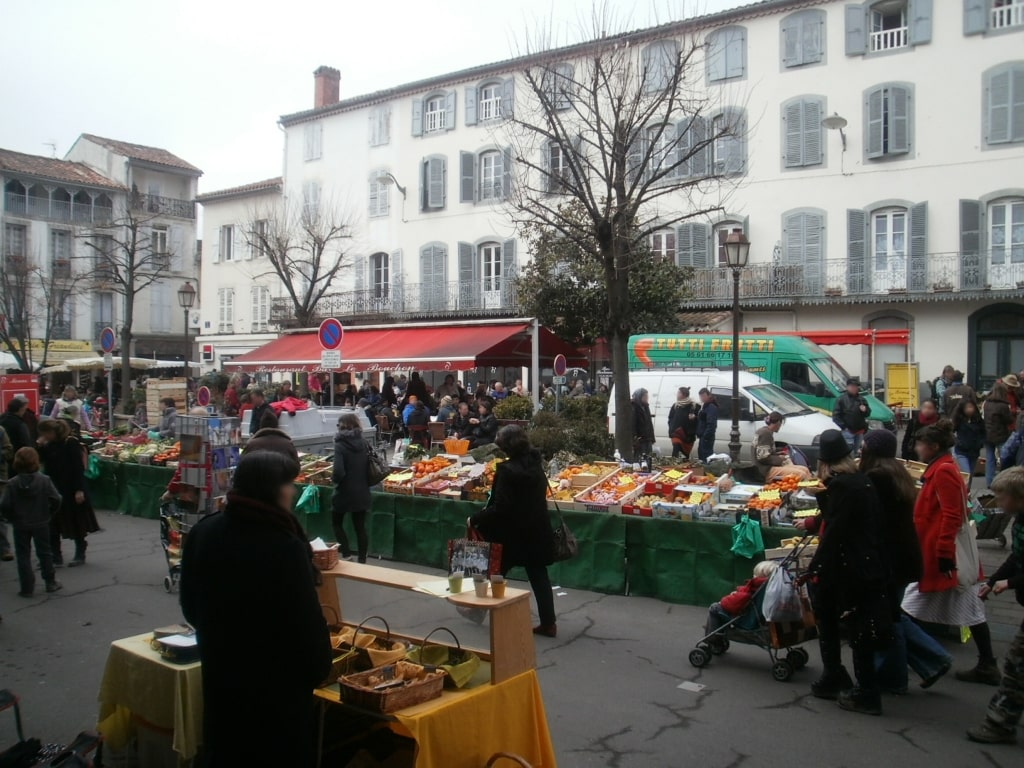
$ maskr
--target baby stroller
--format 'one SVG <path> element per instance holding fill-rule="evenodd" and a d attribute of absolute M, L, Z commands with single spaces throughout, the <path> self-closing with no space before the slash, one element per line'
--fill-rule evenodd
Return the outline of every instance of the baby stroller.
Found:
<path fill-rule="evenodd" d="M 994 494 L 990 491 L 983 491 L 978 494 L 971 504 L 971 511 L 976 522 L 976 540 L 994 540 L 1004 549 L 1007 544 L 1006 529 L 1014 515 L 1005 514 L 1002 509 L 995 506 Z"/>
<path fill-rule="evenodd" d="M 763 606 L 768 580 L 757 591 L 747 610 L 701 638 L 688 656 L 689 661 L 695 668 L 705 668 L 714 656 L 721 656 L 728 651 L 732 642 L 747 645 L 753 645 L 768 652 L 771 662 L 771 674 L 777 682 L 787 682 L 795 672 L 806 666 L 810 657 L 808 652 L 798 645 L 813 639 L 816 635 L 815 628 L 806 626 L 806 622 L 781 623 L 767 621 L 764 616 Z M 799 558 L 813 537 L 807 536 L 777 565 L 781 569 L 786 569 L 795 580 L 797 576 Z M 805 605 L 805 614 L 809 615 L 809 610 Z"/>
<path fill-rule="evenodd" d="M 180 579 L 181 569 L 181 558 L 186 537 L 191 528 L 201 519 L 202 515 L 187 509 L 177 502 L 172 500 L 161 504 L 160 513 L 160 541 L 165 553 L 168 569 L 168 573 L 163 582 L 165 590 L 170 593 L 176 589 Z"/>

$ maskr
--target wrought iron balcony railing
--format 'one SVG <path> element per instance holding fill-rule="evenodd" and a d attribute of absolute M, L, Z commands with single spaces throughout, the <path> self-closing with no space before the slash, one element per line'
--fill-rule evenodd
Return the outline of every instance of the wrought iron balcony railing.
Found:
<path fill-rule="evenodd" d="M 5 195 L 5 211 L 13 215 L 75 223 L 103 223 L 113 220 L 113 208 L 109 206 L 71 201 L 52 200 L 44 197 L 37 197 L 8 191 Z"/>
<path fill-rule="evenodd" d="M 180 218 L 195 219 L 195 201 L 187 200 L 140 193 L 134 193 L 129 197 L 132 210 L 155 214 L 165 215 Z"/>

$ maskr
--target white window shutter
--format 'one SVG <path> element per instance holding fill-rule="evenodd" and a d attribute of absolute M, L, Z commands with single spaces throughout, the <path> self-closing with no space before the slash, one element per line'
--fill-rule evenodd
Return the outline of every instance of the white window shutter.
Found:
<path fill-rule="evenodd" d="M 368 216 L 373 217 L 379 215 L 379 190 L 378 177 L 377 173 L 371 173 L 368 183 Z"/>
<path fill-rule="evenodd" d="M 187 271 L 186 266 L 187 262 L 191 267 L 189 250 L 185 242 L 184 233 L 183 228 L 179 225 L 171 225 L 168 232 L 169 240 L 169 247 L 171 252 L 170 267 L 173 272 L 177 273 L 181 273 L 186 271 L 192 272 L 190 267 Z"/>

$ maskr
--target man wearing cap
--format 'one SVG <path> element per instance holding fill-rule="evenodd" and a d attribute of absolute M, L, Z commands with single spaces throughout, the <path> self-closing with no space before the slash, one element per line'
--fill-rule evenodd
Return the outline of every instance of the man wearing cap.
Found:
<path fill-rule="evenodd" d="M 860 381 L 858 377 L 849 377 L 846 390 L 837 400 L 832 415 L 833 422 L 839 427 L 851 450 L 855 455 L 859 452 L 863 436 L 867 429 L 867 421 L 870 408 L 860 389 Z"/>
<path fill-rule="evenodd" d="M 1021 382 L 1015 374 L 1008 374 L 1002 378 L 1002 382 L 1007 386 L 1008 392 L 1008 399 L 1012 416 L 1016 419 L 1020 412 L 1022 403 L 1021 388 Z"/>

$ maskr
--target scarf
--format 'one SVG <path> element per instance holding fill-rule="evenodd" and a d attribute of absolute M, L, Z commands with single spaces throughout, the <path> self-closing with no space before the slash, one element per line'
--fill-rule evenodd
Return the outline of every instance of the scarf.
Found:
<path fill-rule="evenodd" d="M 934 415 L 928 416 L 919 413 L 918 417 L 918 421 L 921 426 L 926 426 L 934 424 L 939 420 L 939 415 L 937 411 Z"/>

